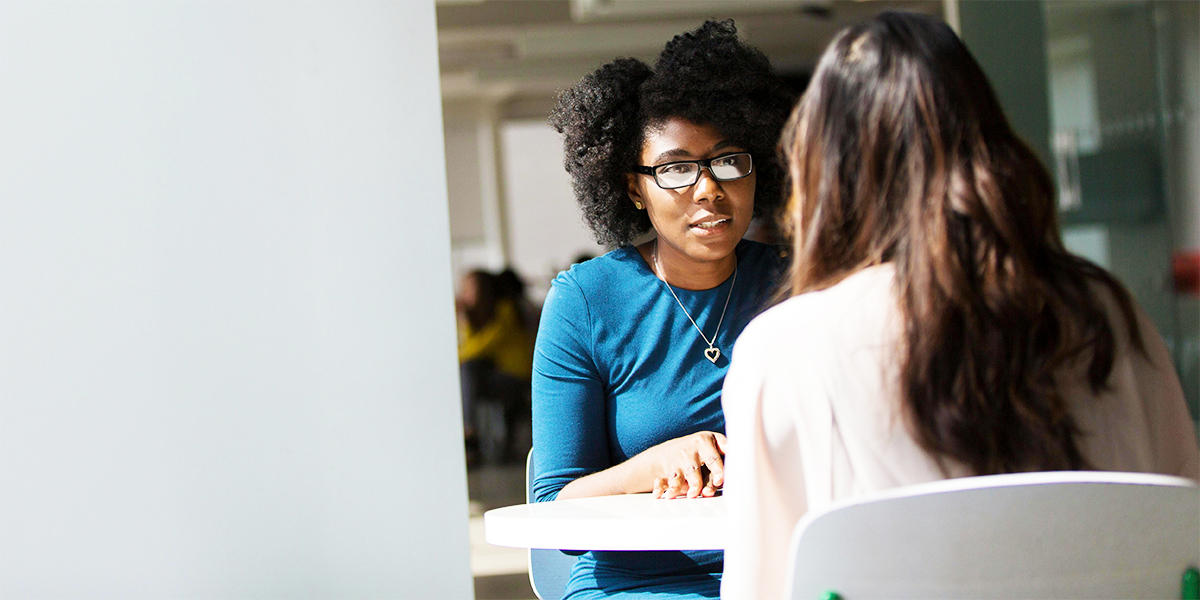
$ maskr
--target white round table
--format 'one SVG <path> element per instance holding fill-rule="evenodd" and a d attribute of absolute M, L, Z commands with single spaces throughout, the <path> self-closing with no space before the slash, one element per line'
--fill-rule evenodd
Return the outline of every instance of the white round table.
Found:
<path fill-rule="evenodd" d="M 726 511 L 723 497 L 661 500 L 653 498 L 649 493 L 563 500 L 512 506 L 487 511 L 484 516 L 485 538 L 489 544 L 512 547 L 575 550 L 705 550 L 724 549 L 726 540 Z"/>

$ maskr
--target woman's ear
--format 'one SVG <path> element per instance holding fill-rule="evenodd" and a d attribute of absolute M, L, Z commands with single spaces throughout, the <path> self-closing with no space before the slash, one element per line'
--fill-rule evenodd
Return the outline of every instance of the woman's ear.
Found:
<path fill-rule="evenodd" d="M 627 183 L 628 195 L 638 210 L 643 210 L 645 206 L 641 190 L 638 184 L 638 177 L 634 174 L 627 174 Z"/>

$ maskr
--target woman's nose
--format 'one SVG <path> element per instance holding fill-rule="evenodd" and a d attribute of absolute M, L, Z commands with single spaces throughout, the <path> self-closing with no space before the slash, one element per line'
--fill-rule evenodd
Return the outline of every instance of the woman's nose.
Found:
<path fill-rule="evenodd" d="M 694 185 L 693 200 L 697 202 L 701 202 L 706 200 L 714 202 L 723 198 L 724 196 L 721 184 L 716 178 L 712 176 L 711 170 L 707 167 L 703 167 L 699 173 L 697 181 Z"/>

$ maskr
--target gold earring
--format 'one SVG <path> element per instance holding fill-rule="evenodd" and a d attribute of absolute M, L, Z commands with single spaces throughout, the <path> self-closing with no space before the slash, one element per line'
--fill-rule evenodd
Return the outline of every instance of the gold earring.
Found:
<path fill-rule="evenodd" d="M 635 201 L 635 206 L 638 210 L 642 210 L 643 208 L 643 204 L 639 201 Z"/>

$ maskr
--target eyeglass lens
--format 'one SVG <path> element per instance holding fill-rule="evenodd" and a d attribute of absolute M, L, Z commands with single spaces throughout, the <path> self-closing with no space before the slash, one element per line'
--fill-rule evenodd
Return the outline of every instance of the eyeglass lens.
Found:
<path fill-rule="evenodd" d="M 707 161 L 685 161 L 666 164 L 654 168 L 655 180 L 661 188 L 672 189 L 692 185 L 698 180 L 701 167 L 701 163 L 707 162 L 712 177 L 719 181 L 727 181 L 741 178 L 749 175 L 752 169 L 751 155 L 747 153 L 737 153 L 716 157 Z"/>

